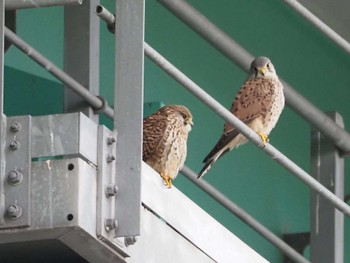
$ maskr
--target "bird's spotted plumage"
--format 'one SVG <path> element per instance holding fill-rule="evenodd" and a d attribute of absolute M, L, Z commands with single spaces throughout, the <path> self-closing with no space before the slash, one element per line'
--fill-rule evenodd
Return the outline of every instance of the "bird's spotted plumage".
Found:
<path fill-rule="evenodd" d="M 143 160 L 161 175 L 168 187 L 171 187 L 173 181 L 176 177 L 179 171 L 183 167 L 187 153 L 187 138 L 193 124 L 192 120 L 192 116 L 190 112 L 186 107 L 179 105 L 171 105 L 167 106 L 164 106 L 155 113 L 143 119 Z"/>
<path fill-rule="evenodd" d="M 267 137 L 275 126 L 284 107 L 284 102 L 283 87 L 276 74 L 274 67 L 269 59 L 265 57 L 258 57 L 251 63 L 249 75 L 237 94 L 234 100 L 230 110 L 233 114 L 252 129 L 259 134 L 265 144 L 267 140 Z M 205 165 L 198 175 L 198 178 L 202 177 L 221 156 L 227 152 L 249 141 L 237 130 L 230 123 L 225 123 L 222 136 L 214 147 L 204 160 Z"/>

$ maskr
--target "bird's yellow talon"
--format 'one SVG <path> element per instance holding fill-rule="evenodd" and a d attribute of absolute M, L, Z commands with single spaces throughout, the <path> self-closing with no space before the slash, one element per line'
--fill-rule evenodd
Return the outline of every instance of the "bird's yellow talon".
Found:
<path fill-rule="evenodd" d="M 269 140 L 268 136 L 261 132 L 256 133 L 259 135 L 264 145 L 265 146 Z"/>
<path fill-rule="evenodd" d="M 163 179 L 165 184 L 168 188 L 171 188 L 172 186 L 172 178 L 170 176 L 162 174 L 161 172 L 160 175 Z"/>

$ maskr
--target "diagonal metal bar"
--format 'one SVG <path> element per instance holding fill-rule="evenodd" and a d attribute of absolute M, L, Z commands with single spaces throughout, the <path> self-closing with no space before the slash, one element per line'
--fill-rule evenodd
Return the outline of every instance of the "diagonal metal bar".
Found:
<path fill-rule="evenodd" d="M 192 170 L 185 165 L 180 172 L 187 177 L 191 181 L 218 202 L 229 211 L 234 214 L 240 219 L 251 227 L 257 232 L 265 238 L 279 249 L 286 255 L 292 259 L 296 262 L 301 262 L 305 263 L 310 262 L 306 259 L 286 243 L 267 228 L 232 201 L 214 187 L 204 180 L 203 179 L 199 180 L 197 178 L 197 174 Z"/>
<path fill-rule="evenodd" d="M 105 101 L 89 92 L 86 88 L 79 83 L 62 70 L 57 67 L 53 63 L 31 46 L 6 27 L 5 26 L 4 31 L 6 39 L 19 49 L 21 51 L 27 55 L 50 73 L 69 87 L 82 97 L 94 108 L 107 115 L 108 117 L 113 118 L 114 114 L 113 109 L 107 105 Z"/>
<path fill-rule="evenodd" d="M 183 0 L 157 0 L 170 11 L 212 45 L 232 61 L 245 71 L 249 71 L 249 64 L 253 59 L 252 55 L 229 36 L 212 23 L 203 15 L 185 1 Z M 345 153 L 350 153 L 350 134 L 338 125 L 324 113 L 316 107 L 284 81 L 283 80 L 284 90 L 287 104 L 295 111 L 311 124 L 319 130 L 328 138 L 340 149 Z"/>
<path fill-rule="evenodd" d="M 50 7 L 52 6 L 71 5 L 77 5 L 82 4 L 82 0 L 5 0 L 5 6 L 6 10 L 13 10 L 25 8 Z"/>
<path fill-rule="evenodd" d="M 294 0 L 284 0 L 285 3 L 296 12 L 300 15 L 306 20 L 319 30 L 327 37 L 335 43 L 347 53 L 350 55 L 350 43 L 348 42 L 338 34 L 331 28 L 301 4 L 298 1 Z"/>
<path fill-rule="evenodd" d="M 317 193 L 319 194 L 329 201 L 340 211 L 349 217 L 350 217 L 350 208 L 344 201 L 340 199 L 325 187 L 307 173 L 282 153 L 270 144 L 268 144 L 264 147 L 260 138 L 256 133 L 242 122 L 235 116 L 201 88 L 189 78 L 185 75 L 146 43 L 145 44 L 145 55 L 149 58 L 169 75 L 182 85 L 185 88 L 193 94 L 226 121 L 228 122 L 241 132 L 241 133 L 269 155 L 274 160 L 296 176 Z"/>

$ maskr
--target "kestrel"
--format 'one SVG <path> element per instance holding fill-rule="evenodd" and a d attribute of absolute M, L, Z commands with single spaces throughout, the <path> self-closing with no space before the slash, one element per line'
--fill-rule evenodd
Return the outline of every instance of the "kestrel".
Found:
<path fill-rule="evenodd" d="M 193 125 L 191 112 L 184 106 L 178 105 L 170 105 L 168 106 L 164 106 L 155 113 L 143 119 L 143 160 L 155 170 L 158 172 L 163 179 L 167 187 L 171 188 L 172 182 L 176 177 L 183 166 L 187 155 L 187 141 L 188 135 Z"/>
<path fill-rule="evenodd" d="M 263 141 L 264 145 L 268 142 L 268 135 L 275 126 L 284 107 L 285 101 L 283 91 L 283 86 L 279 80 L 274 67 L 270 60 L 266 57 L 258 57 L 251 62 L 249 75 L 237 94 L 234 100 L 230 110 L 233 114 L 257 133 Z M 223 133 L 221 137 L 209 154 L 205 157 L 204 161 L 205 165 L 198 175 L 198 179 L 202 177 L 221 156 L 233 149 L 249 141 L 244 136 L 229 123 L 225 123 Z"/>

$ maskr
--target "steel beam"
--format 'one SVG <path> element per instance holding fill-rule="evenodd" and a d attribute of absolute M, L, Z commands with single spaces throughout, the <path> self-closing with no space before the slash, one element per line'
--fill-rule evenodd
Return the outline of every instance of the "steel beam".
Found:
<path fill-rule="evenodd" d="M 118 221 L 118 227 L 116 230 L 116 236 L 134 236 L 140 234 L 140 205 L 142 149 L 143 97 L 144 46 L 144 0 L 118 0 L 116 4 L 116 23 L 115 34 L 116 38 L 115 51 L 115 71 L 114 128 L 117 132 L 116 179 L 116 183 L 120 191 L 116 203 L 116 218 Z"/>
<path fill-rule="evenodd" d="M 5 15 L 5 0 L 0 0 L 0 165 L 0 221 L 0 225 L 4 225 L 4 211 L 5 207 L 4 190 L 5 166 L 5 151 L 6 125 L 6 118 L 4 115 L 4 57 L 4 37 Z"/>
<path fill-rule="evenodd" d="M 46 7 L 54 6 L 69 5 L 77 5 L 82 3 L 82 0 L 5 0 L 5 6 L 6 10 L 11 10 L 27 8 Z"/>
<path fill-rule="evenodd" d="M 312 262 L 325 263 L 331 262 L 336 263 L 342 263 L 344 259 L 344 215 L 335 209 L 333 205 L 317 193 L 313 191 L 311 194 L 311 258 Z M 341 199 L 344 199 L 344 158 L 341 157 L 338 149 L 326 138 L 318 130 L 313 130 L 311 138 L 312 141 L 311 150 L 312 174 L 315 179 L 321 183 L 337 196 Z M 337 113 L 330 113 L 329 115 L 340 127 L 344 126 L 341 116 Z"/>
<path fill-rule="evenodd" d="M 93 94 L 99 95 L 99 49 L 100 43 L 99 38 L 100 26 L 99 28 L 100 22 L 94 13 L 96 7 L 100 1 L 98 0 L 92 0 L 86 1 L 80 6 L 65 6 L 64 11 L 64 71 L 81 84 L 89 91 Z M 90 118 L 98 123 L 98 115 L 91 106 L 87 103 L 85 99 L 78 95 L 68 87 L 65 87 L 64 92 L 64 112 L 82 112 Z"/>
<path fill-rule="evenodd" d="M 253 55 L 248 52 L 229 36 L 217 27 L 202 14 L 185 1 L 183 0 L 157 0 L 162 4 L 170 11 L 206 40 L 228 58 L 239 66 L 243 70 L 247 72 L 249 71 L 249 65 L 253 59 Z M 311 124 L 316 127 L 345 153 L 350 153 L 350 134 L 340 127 L 325 114 L 316 107 L 294 89 L 290 85 L 283 80 L 284 90 L 287 103 L 290 107 Z"/>

